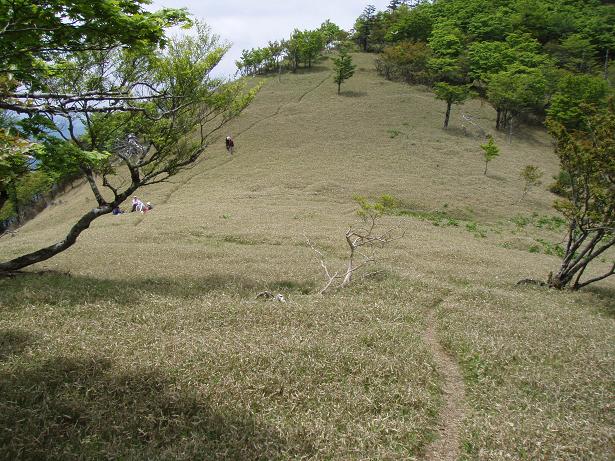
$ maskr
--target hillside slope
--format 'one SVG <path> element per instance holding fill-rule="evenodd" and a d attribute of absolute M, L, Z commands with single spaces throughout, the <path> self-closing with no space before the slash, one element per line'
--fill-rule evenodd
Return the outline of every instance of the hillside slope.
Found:
<path fill-rule="evenodd" d="M 256 101 L 226 130 L 236 138 L 235 156 L 227 156 L 222 137 L 196 166 L 166 183 L 139 191 L 139 196 L 155 205 L 153 213 L 101 217 L 68 251 L 34 268 L 60 272 L 0 281 L 0 344 L 0 373 L 7 384 L 0 387 L 0 444 L 6 453 L 86 453 L 116 457 L 189 457 L 206 452 L 214 459 L 332 459 L 612 459 L 615 421 L 612 408 L 615 361 L 614 282 L 608 280 L 580 294 L 514 286 L 523 277 L 543 278 L 558 266 L 557 249 L 563 230 L 551 207 L 553 197 L 542 185 L 522 200 L 521 168 L 531 163 L 545 171 L 545 182 L 559 170 L 549 139 L 542 129 L 523 127 L 511 144 L 494 132 L 502 152 L 484 177 L 480 146 L 483 140 L 461 128 L 461 110 L 492 133 L 495 111 L 475 100 L 453 110 L 450 130 L 441 130 L 445 106 L 424 89 L 382 80 L 375 73 L 371 55 L 354 55 L 358 70 L 337 95 L 328 60 L 304 73 L 267 79 Z M 354 194 L 374 199 L 387 193 L 404 202 L 405 215 L 385 217 L 385 224 L 406 229 L 405 237 L 382 250 L 381 274 L 323 298 L 314 294 L 324 284 L 318 259 L 306 243 L 306 236 L 327 253 L 331 265 L 343 265 L 345 228 L 357 221 Z M 0 258 L 6 258 L 60 239 L 74 220 L 94 203 L 91 193 L 80 185 L 12 236 L 0 239 Z M 278 305 L 253 299 L 264 289 L 283 292 L 290 302 Z M 80 424 L 58 422 L 72 408 Z M 48 408 L 37 404 L 40 394 L 57 402 Z M 66 386 L 66 392 L 46 389 L 46 381 Z M 60 434 L 64 437 L 31 437 L 31 433 Z M 150 421 L 146 416 L 161 407 L 161 416 Z M 104 412 L 110 404 L 119 408 L 114 415 Z M 92 395 L 78 391 L 86 386 L 96 390 Z M 448 446 L 431 443 L 448 438 Z"/>

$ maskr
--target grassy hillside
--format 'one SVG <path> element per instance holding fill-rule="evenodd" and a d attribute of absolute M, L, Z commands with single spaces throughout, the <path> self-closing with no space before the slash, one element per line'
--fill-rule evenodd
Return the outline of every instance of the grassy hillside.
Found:
<path fill-rule="evenodd" d="M 155 205 L 153 213 L 101 217 L 69 251 L 32 269 L 48 273 L 0 280 L 0 457 L 232 459 L 614 459 L 615 283 L 607 280 L 583 292 L 574 294 L 514 285 L 521 277 L 543 278 L 558 266 L 557 248 L 564 232 L 551 207 L 553 197 L 542 185 L 522 200 L 521 169 L 530 162 L 545 171 L 546 183 L 559 169 L 548 138 L 542 129 L 523 127 L 511 144 L 493 132 L 502 151 L 484 177 L 479 138 L 461 130 L 461 109 L 492 131 L 495 112 L 475 101 L 453 110 L 450 130 L 442 131 L 445 105 L 425 90 L 377 78 L 370 55 L 356 55 L 358 71 L 337 96 L 328 61 L 308 72 L 268 79 L 256 101 L 228 130 L 237 143 L 234 157 L 228 157 L 221 139 L 197 165 L 167 183 L 139 191 L 141 197 Z M 331 265 L 343 265 L 345 228 L 357 221 L 354 194 L 375 198 L 388 193 L 404 203 L 398 216 L 386 216 L 385 226 L 401 225 L 407 234 L 382 251 L 376 277 L 358 279 L 347 289 L 321 297 L 315 294 L 323 284 L 319 261 L 306 243 L 306 235 L 327 254 Z M 0 259 L 56 241 L 95 200 L 82 185 L 17 232 L 0 240 Z M 286 304 L 254 299 L 264 289 L 285 294 Z"/>

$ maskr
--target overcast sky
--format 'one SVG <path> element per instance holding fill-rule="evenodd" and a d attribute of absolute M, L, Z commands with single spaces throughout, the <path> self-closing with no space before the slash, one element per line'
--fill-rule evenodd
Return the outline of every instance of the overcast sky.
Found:
<path fill-rule="evenodd" d="M 234 62 L 241 54 L 242 49 L 266 46 L 269 40 L 278 40 L 289 37 L 294 28 L 305 29 L 315 29 L 328 18 L 344 30 L 350 29 L 367 4 L 374 4 L 378 10 L 383 10 L 389 4 L 389 0 L 247 0 L 153 0 L 152 8 L 170 7 L 175 8 L 186 7 L 196 18 L 205 20 L 211 27 L 214 33 L 231 42 L 233 46 L 217 70 L 222 74 L 234 74 L 236 68 Z"/>

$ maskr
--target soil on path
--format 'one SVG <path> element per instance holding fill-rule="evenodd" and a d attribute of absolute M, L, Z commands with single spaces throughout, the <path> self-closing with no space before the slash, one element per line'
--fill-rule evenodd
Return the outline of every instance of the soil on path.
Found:
<path fill-rule="evenodd" d="M 425 341 L 432 351 L 437 368 L 443 379 L 443 387 L 444 403 L 440 418 L 438 437 L 427 449 L 424 459 L 428 461 L 457 461 L 460 456 L 460 430 L 465 414 L 465 387 L 459 366 L 456 362 L 443 348 L 437 339 L 435 309 L 431 309 L 427 318 L 427 326 L 425 334 Z"/>

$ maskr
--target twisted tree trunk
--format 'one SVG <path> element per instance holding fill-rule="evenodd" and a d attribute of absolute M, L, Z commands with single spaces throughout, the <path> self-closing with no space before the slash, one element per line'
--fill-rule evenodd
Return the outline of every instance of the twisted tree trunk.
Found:
<path fill-rule="evenodd" d="M 6 262 L 0 263 L 0 273 L 16 271 L 36 263 L 44 261 L 71 247 L 76 241 L 79 235 L 88 228 L 93 221 L 99 217 L 112 211 L 114 205 L 107 205 L 93 209 L 84 215 L 79 220 L 70 230 L 64 239 L 52 245 L 14 259 Z"/>

